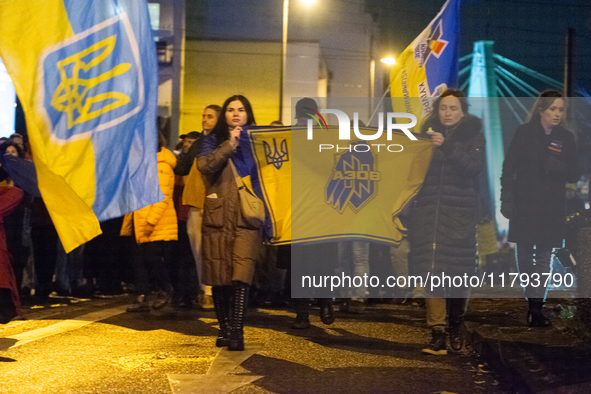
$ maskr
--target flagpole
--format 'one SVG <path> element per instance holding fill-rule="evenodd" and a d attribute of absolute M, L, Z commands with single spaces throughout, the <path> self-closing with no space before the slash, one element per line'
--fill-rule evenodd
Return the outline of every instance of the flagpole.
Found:
<path fill-rule="evenodd" d="M 369 127 L 373 118 L 377 112 L 381 105 L 383 101 L 386 96 L 390 91 L 390 85 L 388 85 L 388 86 L 380 100 L 376 106 L 374 110 L 367 123 L 368 128 Z"/>
<path fill-rule="evenodd" d="M 283 14 L 282 37 L 282 50 L 281 54 L 280 75 L 279 107 L 279 120 L 283 122 L 283 106 L 284 84 L 286 64 L 287 41 L 288 27 L 288 22 L 289 0 L 283 0 Z"/>

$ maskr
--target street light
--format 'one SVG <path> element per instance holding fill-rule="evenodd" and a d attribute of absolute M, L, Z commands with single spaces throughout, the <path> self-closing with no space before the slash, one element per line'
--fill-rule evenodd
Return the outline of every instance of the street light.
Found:
<path fill-rule="evenodd" d="M 316 0 L 300 0 L 300 2 L 306 6 L 310 6 L 316 3 Z"/>
<path fill-rule="evenodd" d="M 387 72 L 388 71 L 387 77 L 384 82 L 388 81 L 386 85 L 386 83 L 384 83 L 385 87 L 385 91 L 380 100 L 376 106 L 372 114 L 369 119 L 367 124 L 370 125 L 373 118 L 377 112 L 386 96 L 390 91 L 390 82 L 389 73 L 391 72 L 392 66 L 397 63 L 396 62 L 395 58 L 390 56 L 391 57 L 385 57 L 381 59 L 381 62 L 388 66 Z"/>
<path fill-rule="evenodd" d="M 387 58 L 382 58 L 381 61 L 382 62 L 389 66 L 391 66 L 395 64 L 396 62 L 395 58 L 391 57 L 385 57 Z"/>

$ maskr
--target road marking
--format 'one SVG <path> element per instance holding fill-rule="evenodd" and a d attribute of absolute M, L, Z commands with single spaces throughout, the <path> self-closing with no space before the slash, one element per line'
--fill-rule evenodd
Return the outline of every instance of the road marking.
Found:
<path fill-rule="evenodd" d="M 248 347 L 243 351 L 229 351 L 225 348 L 221 348 L 207 372 L 206 375 L 216 376 L 229 374 L 231 372 L 249 358 L 263 349 L 262 345 L 257 343 L 252 344 L 248 344 Z"/>
<path fill-rule="evenodd" d="M 19 334 L 7 337 L 5 339 L 15 339 L 19 341 L 9 348 L 11 349 L 18 347 L 36 340 L 42 339 L 54 335 L 78 329 L 90 324 L 118 315 L 125 312 L 125 306 L 119 306 L 121 307 L 112 308 L 86 314 L 72 319 L 59 322 L 49 326 L 29 331 Z"/>
<path fill-rule="evenodd" d="M 227 375 L 253 355 L 262 349 L 262 344 L 247 344 L 245 351 L 229 351 L 226 349 L 220 349 L 209 369 L 205 375 L 189 374 L 182 375 L 168 374 L 169 382 L 173 394 L 212 393 L 228 393 L 238 388 L 251 383 L 263 377 L 264 376 L 244 375 Z"/>
<path fill-rule="evenodd" d="M 229 393 L 238 388 L 251 383 L 263 377 L 261 376 L 235 375 L 226 376 L 222 379 L 208 375 L 178 375 L 168 374 L 170 386 L 173 394 L 185 394 L 208 393 L 213 393 L 218 394 Z"/>

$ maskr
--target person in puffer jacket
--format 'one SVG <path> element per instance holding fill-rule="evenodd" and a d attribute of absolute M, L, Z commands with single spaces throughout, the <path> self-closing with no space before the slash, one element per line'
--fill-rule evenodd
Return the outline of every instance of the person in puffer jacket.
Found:
<path fill-rule="evenodd" d="M 461 91 L 447 90 L 434 103 L 432 112 L 422 127 L 423 136 L 430 137 L 435 148 L 430 166 L 410 214 L 409 229 L 410 252 L 408 257 L 412 272 L 419 274 L 426 280 L 427 275 L 440 277 L 444 274 L 449 277 L 473 275 L 477 266 L 476 251 L 476 228 L 478 217 L 477 177 L 485 166 L 485 141 L 482 131 L 482 120 L 469 114 L 467 99 Z M 431 278 L 425 286 L 425 298 L 427 310 L 427 323 L 432 331 L 432 341 L 422 352 L 437 355 L 447 354 L 446 335 L 446 317 L 449 329 L 450 349 L 459 353 L 463 347 L 462 325 L 470 294 L 470 287 L 455 287 L 448 282 L 443 286 L 431 288 Z"/>
<path fill-rule="evenodd" d="M 176 158 L 172 152 L 164 147 L 165 141 L 163 135 L 159 134 L 158 149 L 158 164 L 159 182 L 161 190 L 164 195 L 164 200 L 141 209 L 125 216 L 120 235 L 134 237 L 136 242 L 133 261 L 136 288 L 138 295 L 135 303 L 127 307 L 127 312 L 146 312 L 151 309 L 147 299 L 150 291 L 158 291 L 158 297 L 151 305 L 153 309 L 161 309 L 169 303 L 172 295 L 169 268 L 171 246 L 169 242 L 178 240 L 178 228 L 176 212 L 173 204 L 174 176 L 173 170 L 176 165 Z"/>

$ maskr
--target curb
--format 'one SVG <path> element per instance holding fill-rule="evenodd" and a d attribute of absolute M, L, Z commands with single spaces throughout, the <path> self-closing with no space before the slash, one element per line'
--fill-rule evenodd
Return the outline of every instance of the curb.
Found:
<path fill-rule="evenodd" d="M 484 337 L 476 330 L 469 330 L 473 349 L 487 362 L 490 368 L 494 370 L 496 374 L 502 377 L 501 384 L 505 390 L 515 393 L 521 393 L 525 394 L 536 393 L 529 386 L 526 381 L 516 369 L 505 359 L 505 352 L 507 344 L 500 341 L 490 340 Z"/>
<path fill-rule="evenodd" d="M 503 377 L 501 384 L 510 392 L 520 393 L 591 393 L 591 378 L 588 373 L 591 368 L 591 349 L 578 346 L 554 346 L 541 343 L 530 343 L 491 339 L 484 336 L 476 329 L 471 329 L 472 346 L 489 365 L 493 370 Z"/>

